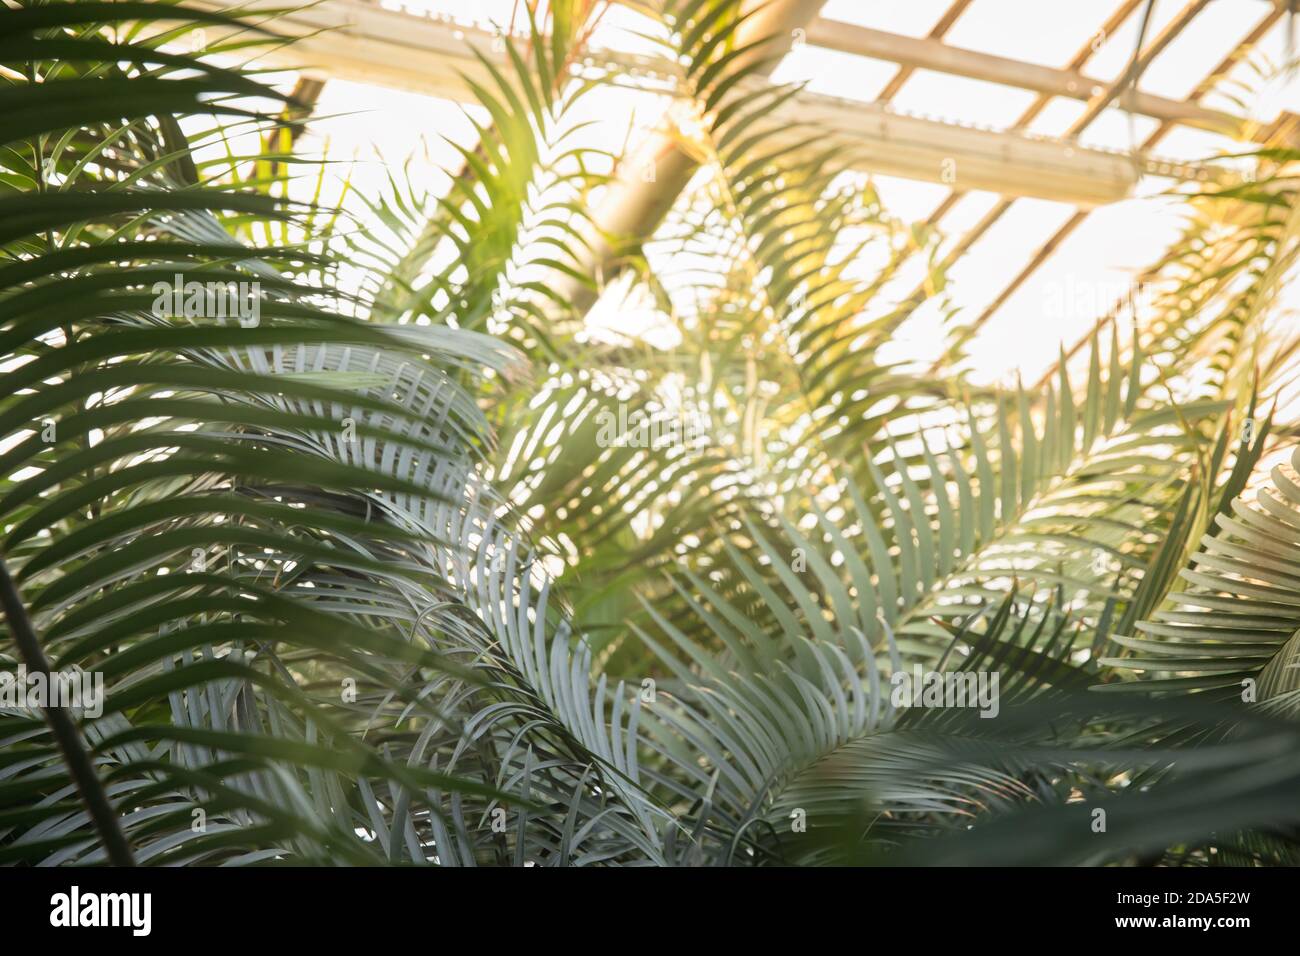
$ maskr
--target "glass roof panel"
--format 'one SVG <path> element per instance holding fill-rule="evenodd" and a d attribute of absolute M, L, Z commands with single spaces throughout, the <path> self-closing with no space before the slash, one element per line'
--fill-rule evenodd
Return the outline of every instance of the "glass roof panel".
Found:
<path fill-rule="evenodd" d="M 953 207 L 939 222 L 941 229 L 950 236 L 959 236 L 976 225 L 1002 198 L 997 194 L 984 191 L 973 190 L 964 194 Z"/>
<path fill-rule="evenodd" d="M 952 0 L 910 0 L 892 3 L 865 3 L 860 0 L 827 0 L 820 13 L 823 17 L 903 35 L 918 37 L 927 35 L 951 5 Z"/>
<path fill-rule="evenodd" d="M 920 221 L 926 219 L 951 192 L 951 187 L 941 184 L 924 182 L 877 174 L 872 180 L 885 207 L 895 216 L 905 221 Z"/>
<path fill-rule="evenodd" d="M 1113 107 L 1106 109 L 1079 134 L 1078 140 L 1082 145 L 1096 148 L 1129 151 L 1138 150 L 1159 124 L 1157 120 L 1122 109 Z M 1163 149 L 1158 148 L 1154 151 L 1163 155 Z"/>
<path fill-rule="evenodd" d="M 814 92 L 867 102 L 874 102 L 899 69 L 897 64 L 838 51 L 804 45 L 791 51 L 773 72 L 772 79 L 778 83 L 806 83 L 808 89 Z"/>
<path fill-rule="evenodd" d="M 1056 359 L 1060 344 L 1071 345 L 1090 330 L 1094 322 L 1125 296 L 1139 269 L 1152 262 L 1178 237 L 1184 214 L 1174 203 L 1139 199 L 1115 204 L 1095 211 L 1064 240 L 1060 246 L 987 323 L 969 347 L 976 379 L 995 383 L 1018 368 L 1029 374 L 1045 368 Z"/>
<path fill-rule="evenodd" d="M 1147 9 L 1147 2 L 1142 2 L 1127 16 L 1119 27 L 1108 33 L 1092 35 L 1093 51 L 1086 65 L 1085 72 L 1091 77 L 1112 82 L 1120 77 L 1132 64 Z M 1145 29 L 1145 42 L 1150 43 L 1186 5 L 1184 0 L 1156 0 Z M 1207 67 L 1213 64 L 1212 58 L 1206 57 Z M 1053 9 L 1060 5 L 1052 4 Z"/>
<path fill-rule="evenodd" d="M 1260 0 L 1217 0 L 1198 13 L 1195 18 L 1143 71 L 1138 84 L 1141 90 L 1176 99 L 1187 98 L 1212 69 L 1240 42 L 1261 16 Z"/>
<path fill-rule="evenodd" d="M 1009 128 L 1036 98 L 1036 93 L 999 84 L 918 69 L 907 80 L 891 102 L 896 110 L 957 122 L 1001 129 Z"/>
<path fill-rule="evenodd" d="M 1047 66 L 1062 67 L 1102 27 L 1115 5 L 1114 0 L 1075 0 L 1069 3 L 1045 3 L 1040 0 L 976 0 L 943 38 L 948 45 Z"/>

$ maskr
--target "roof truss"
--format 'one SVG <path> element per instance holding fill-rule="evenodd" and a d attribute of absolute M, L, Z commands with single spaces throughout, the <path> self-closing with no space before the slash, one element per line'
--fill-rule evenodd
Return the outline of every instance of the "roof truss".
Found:
<path fill-rule="evenodd" d="M 1065 67 L 1057 69 L 954 47 L 942 41 L 949 29 L 970 7 L 973 0 L 955 0 L 925 38 L 909 37 L 817 17 L 820 0 L 773 0 L 763 23 L 780 31 L 795 28 L 809 44 L 896 63 L 900 68 L 873 105 L 806 92 L 786 102 L 777 121 L 785 125 L 814 121 L 834 130 L 855 146 L 863 168 L 896 176 L 949 184 L 955 187 L 930 218 L 937 223 L 968 190 L 988 190 L 1003 197 L 978 223 L 951 245 L 944 263 L 950 265 L 996 223 L 1017 197 L 1033 197 L 1071 203 L 1079 210 L 1049 239 L 973 323 L 982 327 L 1085 218 L 1090 208 L 1129 196 L 1139 174 L 1206 179 L 1206 169 L 1161 160 L 1149 153 L 1175 127 L 1186 126 L 1263 143 L 1275 133 L 1199 103 L 1217 80 L 1279 19 L 1287 4 L 1271 0 L 1264 18 L 1184 102 L 1136 90 L 1136 79 L 1210 1 L 1191 0 L 1134 58 L 1129 70 L 1114 83 L 1101 83 L 1083 70 L 1093 50 L 1086 44 Z M 338 77 L 463 101 L 469 98 L 462 74 L 479 79 L 484 71 L 472 50 L 504 64 L 507 60 L 498 34 L 489 29 L 386 9 L 375 0 L 332 0 L 275 16 L 275 27 L 298 39 L 266 58 L 314 77 Z M 891 111 L 885 105 L 917 70 L 935 71 L 1030 90 L 1039 96 L 1010 130 L 989 130 Z M 661 219 L 694 169 L 666 139 L 645 144 L 660 173 L 652 185 L 637 178 L 615 184 L 605 210 L 595 211 L 602 228 L 618 234 Z M 1081 148 L 1076 138 L 1112 104 L 1157 119 L 1160 124 L 1135 155 Z M 591 62 L 629 84 L 657 87 L 672 75 L 668 64 L 607 50 L 591 50 Z M 1029 136 L 1023 130 L 1055 96 L 1083 101 L 1088 107 L 1060 140 Z M 1131 14 L 1148 9 L 1143 0 L 1119 0 L 1103 29 L 1111 35 Z M 240 0 L 196 0 L 196 6 L 232 10 L 246 7 Z M 904 311 L 926 299 L 924 286 L 904 302 Z"/>

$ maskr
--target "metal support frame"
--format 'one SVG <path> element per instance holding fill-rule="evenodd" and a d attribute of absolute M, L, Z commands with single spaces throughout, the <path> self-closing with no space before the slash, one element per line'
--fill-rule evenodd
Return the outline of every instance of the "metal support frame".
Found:
<path fill-rule="evenodd" d="M 978 330 L 1086 216 L 1088 208 L 1128 196 L 1139 172 L 1178 178 L 1206 178 L 1204 169 L 1150 157 L 1146 152 L 1177 124 L 1238 136 L 1266 137 L 1267 131 L 1249 130 L 1240 119 L 1199 105 L 1208 85 L 1183 102 L 1125 89 L 1210 0 L 1192 0 L 1139 55 L 1132 68 L 1117 83 L 1101 85 L 1081 71 L 1093 50 L 1089 43 L 1061 70 L 947 46 L 941 40 L 972 1 L 955 0 L 925 38 L 904 37 L 817 17 L 822 0 L 753 0 L 761 10 L 745 24 L 745 40 L 803 30 L 808 43 L 899 63 L 899 69 L 873 105 L 805 92 L 785 103 L 776 120 L 784 126 L 817 121 L 852 143 L 862 168 L 907 178 L 946 183 L 954 159 L 959 184 L 929 217 L 936 223 L 968 189 L 995 191 L 1004 196 L 944 257 L 948 266 L 975 243 L 1020 196 L 1053 199 L 1081 207 L 972 325 Z M 330 0 L 314 6 L 276 14 L 273 25 L 298 41 L 259 53 L 259 61 L 301 69 L 307 77 L 335 76 L 465 101 L 470 95 L 463 76 L 482 81 L 486 73 L 474 50 L 501 65 L 508 61 L 498 33 L 485 27 L 387 9 L 374 0 Z M 594 243 L 592 273 L 609 279 L 624 252 L 604 237 L 642 235 L 661 221 L 696 168 L 669 131 L 654 135 L 623 166 L 594 216 L 602 234 Z M 884 106 L 917 69 L 935 70 L 1032 90 L 1040 95 L 1010 131 L 995 131 L 892 112 Z M 1154 117 L 1161 123 L 1137 156 L 1080 148 L 1072 139 L 1118 99 L 1122 107 Z M 1061 141 L 1024 135 L 1023 129 L 1057 96 L 1083 100 L 1088 106 Z M 674 72 L 668 63 L 593 49 L 590 61 L 633 83 L 660 83 Z M 1142 0 L 1122 0 L 1103 27 L 1108 35 L 1120 26 Z M 238 0 L 195 0 L 196 5 L 216 9 L 248 9 Z M 656 183 L 643 183 L 639 172 L 647 161 L 656 164 Z M 925 298 L 924 286 L 903 302 L 903 314 Z M 1275 3 L 1256 35 L 1277 20 L 1283 7 Z"/>
<path fill-rule="evenodd" d="M 1087 217 L 1087 210 L 1080 210 L 1063 224 L 971 324 L 971 334 L 982 328 L 992 317 Z M 1190 96 L 1191 100 L 1198 100 L 1210 92 L 1218 78 L 1232 68 L 1250 47 L 1254 45 L 1280 17 L 1283 11 L 1280 5 L 1274 7 L 1256 26 L 1202 81 Z M 1155 147 L 1176 124 L 1167 120 L 1150 134 L 1140 148 L 1145 151 Z M 1175 22 L 1195 7 L 1191 15 L 1203 8 L 1204 3 L 1195 3 L 1184 9 Z M 1074 353 L 1079 346 L 1075 345 L 1070 354 Z"/>
<path fill-rule="evenodd" d="M 783 126 L 816 120 L 857 148 L 854 154 L 862 169 L 943 184 L 953 161 L 959 163 L 961 187 L 1094 206 L 1129 196 L 1139 172 L 1185 178 L 1203 175 L 1191 165 L 1167 162 L 1155 157 L 1125 155 L 1026 135 L 1019 128 L 1003 132 L 889 111 L 877 105 L 805 92 L 785 104 L 776 119 Z M 329 0 L 318 5 L 286 12 L 274 18 L 274 27 L 297 41 L 259 51 L 259 61 L 300 69 L 309 77 L 329 76 L 399 88 L 464 102 L 472 98 L 464 77 L 483 83 L 488 77 L 474 50 L 503 68 L 508 63 L 500 35 L 483 27 L 389 10 L 370 0 Z M 654 135 L 628 163 L 632 176 L 609 192 L 622 203 L 618 212 L 600 213 L 596 221 L 610 233 L 629 234 L 628 227 L 647 222 L 675 200 L 671 185 L 688 178 L 695 165 L 680 156 L 673 134 Z M 745 42 L 805 29 L 811 43 L 833 32 L 826 20 L 813 21 L 821 0 L 776 0 L 743 25 Z M 591 63 L 631 82 L 662 83 L 673 75 L 672 65 L 648 58 L 591 49 Z M 1156 114 L 1203 126 L 1228 124 L 1232 119 L 1163 101 Z M 941 47 L 940 38 L 970 1 L 958 0 L 922 42 Z M 900 69 L 880 98 L 881 103 L 918 68 L 900 47 Z M 196 6 L 233 10 L 242 6 L 237 0 L 196 0 Z M 641 183 L 639 170 L 654 161 L 657 183 Z"/>

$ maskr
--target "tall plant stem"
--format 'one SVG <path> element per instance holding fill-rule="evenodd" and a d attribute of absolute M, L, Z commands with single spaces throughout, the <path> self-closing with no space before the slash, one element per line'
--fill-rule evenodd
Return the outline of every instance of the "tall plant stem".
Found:
<path fill-rule="evenodd" d="M 135 866 L 135 861 L 132 851 L 119 825 L 117 817 L 102 783 L 96 774 L 92 761 L 79 732 L 67 708 L 51 706 L 43 708 L 45 718 L 58 743 L 78 790 L 104 845 L 110 863 L 116 866 Z M 0 558 L 0 603 L 22 658 L 32 672 L 51 675 L 51 667 L 38 639 L 16 586 L 4 562 Z"/>

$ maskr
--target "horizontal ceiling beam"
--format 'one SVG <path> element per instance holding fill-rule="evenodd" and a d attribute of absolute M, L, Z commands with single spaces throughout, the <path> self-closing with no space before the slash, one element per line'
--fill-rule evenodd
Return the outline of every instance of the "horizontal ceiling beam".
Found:
<path fill-rule="evenodd" d="M 893 112 L 880 105 L 802 93 L 783 104 L 773 119 L 792 141 L 809 135 L 808 123 L 834 130 L 850 149 L 854 166 L 887 175 L 948 185 L 955 189 L 988 191 L 1009 196 L 1041 198 L 1092 208 L 1131 196 L 1143 163 L 1136 166 L 1131 156 L 1067 145 L 1056 141 L 954 124 Z"/>
<path fill-rule="evenodd" d="M 1107 81 L 1091 78 L 1076 70 L 1054 68 L 956 47 L 934 39 L 905 36 L 820 17 L 810 25 L 805 40 L 811 45 L 890 62 L 915 69 L 923 69 L 1087 102 L 1110 86 Z M 1246 131 L 1241 118 L 1194 103 L 1154 95 L 1140 91 L 1122 93 L 1119 105 L 1125 109 L 1161 120 L 1196 127 L 1236 138 L 1242 138 Z"/>
<path fill-rule="evenodd" d="M 475 49 L 500 66 L 509 61 L 499 37 L 487 28 L 387 9 L 369 0 L 327 0 L 295 9 L 288 8 L 262 18 L 243 0 L 191 0 L 194 7 L 239 15 L 295 42 L 255 48 L 258 63 L 298 70 L 317 79 L 334 78 L 403 90 L 463 102 L 471 97 L 462 73 L 478 82 L 489 77 L 474 53 Z M 229 31 L 207 27 L 208 37 L 228 37 Z"/>
<path fill-rule="evenodd" d="M 1087 148 L 1019 133 L 981 129 L 888 111 L 883 107 L 804 91 L 785 103 L 775 120 L 792 128 L 790 136 L 803 135 L 796 127 L 813 121 L 844 137 L 854 149 L 855 164 L 864 170 L 1015 196 L 1044 198 L 1091 208 L 1130 196 L 1140 171 L 1175 178 L 1196 178 L 1202 173 L 1191 166 Z M 308 75 L 358 81 L 465 102 L 473 100 L 461 74 L 480 80 L 485 72 L 472 51 L 505 65 L 507 59 L 501 39 L 485 28 L 385 9 L 368 0 L 326 0 L 315 5 L 279 14 L 267 26 L 298 40 L 258 54 L 260 62 L 303 70 Z M 672 67 L 657 60 L 592 50 L 592 61 L 627 80 L 669 78 Z M 195 6 L 233 11 L 247 8 L 237 0 L 194 0 Z"/>

